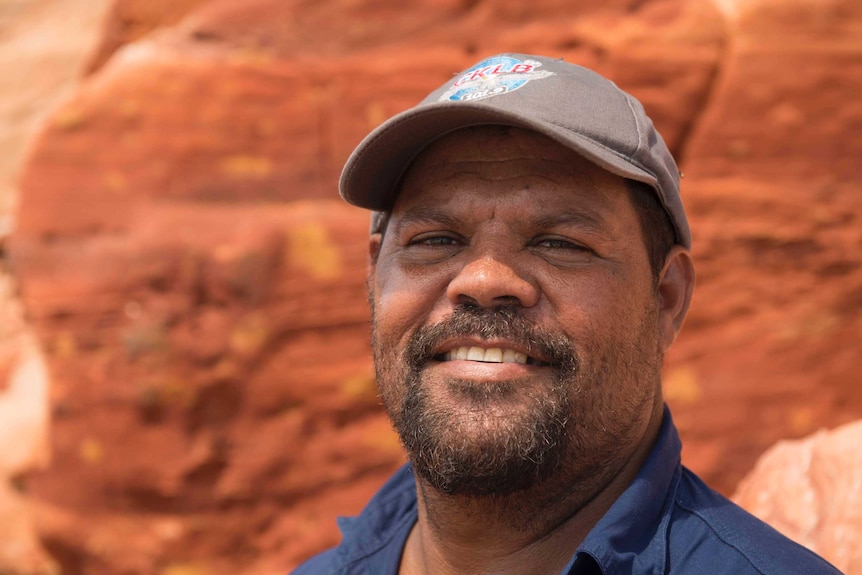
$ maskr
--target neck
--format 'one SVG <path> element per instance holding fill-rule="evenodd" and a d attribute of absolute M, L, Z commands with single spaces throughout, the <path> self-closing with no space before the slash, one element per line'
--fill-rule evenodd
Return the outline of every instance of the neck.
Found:
<path fill-rule="evenodd" d="M 506 496 L 454 496 L 441 492 L 417 477 L 418 519 L 409 537 L 403 553 L 400 575 L 452 575 L 464 573 L 498 574 L 559 574 L 585 537 L 633 480 L 653 445 L 660 426 L 660 418 L 650 426 L 649 440 L 642 443 L 620 469 L 595 471 L 572 481 L 572 474 L 565 473 L 540 485 Z"/>
<path fill-rule="evenodd" d="M 560 500 L 552 508 L 534 509 L 538 514 L 528 515 L 526 501 L 513 501 L 527 497 L 508 497 L 504 500 L 495 500 L 489 497 L 475 498 L 449 496 L 420 485 L 418 489 L 419 505 L 419 518 L 408 540 L 403 557 L 401 575 L 415 575 L 473 573 L 529 573 L 534 574 L 559 573 L 570 558 L 572 553 L 601 515 L 588 504 L 580 507 L 570 518 L 564 510 L 572 503 Z"/>

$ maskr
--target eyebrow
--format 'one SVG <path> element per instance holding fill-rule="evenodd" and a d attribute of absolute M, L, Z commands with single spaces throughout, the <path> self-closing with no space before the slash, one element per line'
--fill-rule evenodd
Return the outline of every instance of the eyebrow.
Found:
<path fill-rule="evenodd" d="M 545 215 L 537 218 L 523 221 L 528 226 L 541 229 L 551 229 L 562 226 L 575 226 L 589 233 L 601 235 L 606 235 L 608 231 L 603 219 L 598 215 L 585 211 L 567 211 L 554 214 Z M 441 225 L 450 229 L 458 229 L 465 223 L 462 219 L 432 206 L 426 206 L 417 208 L 405 214 L 399 219 L 394 231 L 398 234 L 403 227 L 408 225 L 425 224 Z"/>
<path fill-rule="evenodd" d="M 553 214 L 540 217 L 533 221 L 533 225 L 542 228 L 553 228 L 558 226 L 573 225 L 591 232 L 598 233 L 606 233 L 607 229 L 603 219 L 599 215 L 584 211 L 569 211 L 561 213 Z"/>
<path fill-rule="evenodd" d="M 414 209 L 399 218 L 395 230 L 396 233 L 400 232 L 405 225 L 428 224 L 442 225 L 449 228 L 456 229 L 463 225 L 463 220 L 450 214 L 433 207 L 427 206 Z"/>

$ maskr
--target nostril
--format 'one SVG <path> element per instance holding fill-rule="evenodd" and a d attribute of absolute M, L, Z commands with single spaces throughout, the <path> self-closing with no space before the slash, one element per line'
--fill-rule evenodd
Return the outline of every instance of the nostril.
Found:
<path fill-rule="evenodd" d="M 511 305 L 515 306 L 517 305 L 521 305 L 521 301 L 518 297 L 510 295 L 505 296 L 499 296 L 494 299 L 494 303 L 501 305 Z"/>
<path fill-rule="evenodd" d="M 514 262 L 495 257 L 485 256 L 473 260 L 465 265 L 451 280 L 447 289 L 448 296 L 453 303 L 466 303 L 484 307 L 495 307 L 503 305 L 517 305 L 531 308 L 538 300 L 538 287 Z"/>
<path fill-rule="evenodd" d="M 478 308 L 482 307 L 478 301 L 474 298 L 468 295 L 464 294 L 459 294 L 456 298 L 455 304 L 464 305 Z"/>
<path fill-rule="evenodd" d="M 512 295 L 497 296 L 487 300 L 481 300 L 466 294 L 460 294 L 456 299 L 455 303 L 479 308 L 486 307 L 519 307 L 523 305 L 521 299 L 516 296 Z"/>

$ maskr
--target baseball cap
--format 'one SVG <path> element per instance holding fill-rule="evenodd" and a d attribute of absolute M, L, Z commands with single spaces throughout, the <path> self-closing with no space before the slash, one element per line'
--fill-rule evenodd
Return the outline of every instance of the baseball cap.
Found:
<path fill-rule="evenodd" d="M 510 53 L 504 53 L 482 60 L 431 93 L 417 105 L 391 118 L 372 131 L 356 148 L 346 162 L 340 178 L 339 193 L 348 203 L 378 212 L 372 220 L 372 231 L 384 221 L 384 215 L 393 205 L 401 178 L 416 156 L 435 140 L 453 131 L 471 126 L 491 124 L 513 126 L 532 130 L 547 136 L 613 174 L 649 185 L 655 192 L 675 228 L 677 243 L 691 248 L 691 235 L 679 190 L 679 171 L 669 150 L 639 101 L 602 76 L 586 68 L 556 58 Z"/>

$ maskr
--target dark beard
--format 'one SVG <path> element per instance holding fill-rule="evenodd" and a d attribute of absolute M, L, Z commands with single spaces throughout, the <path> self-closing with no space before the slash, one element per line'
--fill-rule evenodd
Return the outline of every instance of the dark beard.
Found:
<path fill-rule="evenodd" d="M 578 361 L 571 342 L 565 337 L 538 329 L 521 315 L 515 306 L 486 309 L 462 304 L 445 321 L 419 329 L 411 338 L 404 353 L 404 393 L 397 405 L 386 405 L 390 415 L 418 475 L 433 487 L 447 494 L 473 496 L 505 496 L 529 488 L 554 474 L 569 449 L 568 425 L 570 416 L 569 393 L 577 372 Z M 501 419 L 488 412 L 487 406 L 514 399 L 517 382 L 504 381 L 476 386 L 458 380 L 439 383 L 450 387 L 451 392 L 476 412 L 476 418 L 491 423 L 480 433 L 467 433 L 466 424 L 429 398 L 429 383 L 423 381 L 423 370 L 442 340 L 462 336 L 480 337 L 484 339 L 503 338 L 517 342 L 527 350 L 528 355 L 542 357 L 554 372 L 552 384 L 527 398 L 515 412 Z M 388 374 L 377 357 L 378 381 Z"/>

